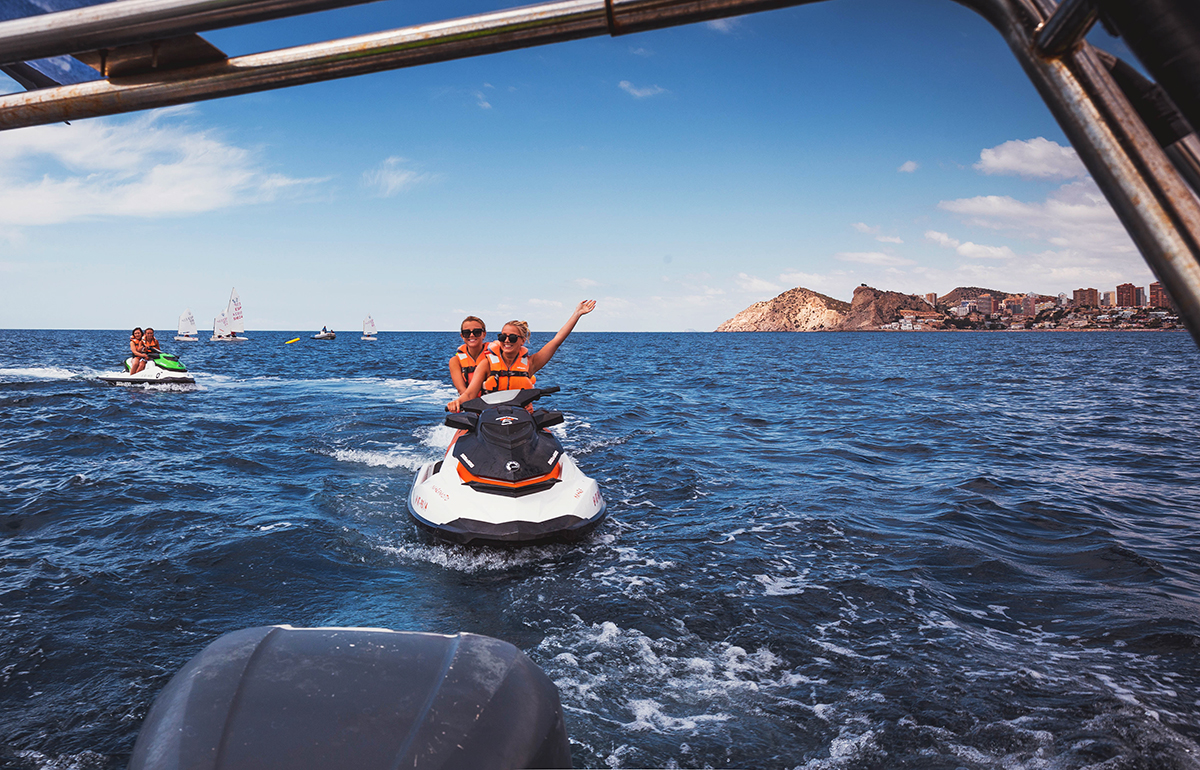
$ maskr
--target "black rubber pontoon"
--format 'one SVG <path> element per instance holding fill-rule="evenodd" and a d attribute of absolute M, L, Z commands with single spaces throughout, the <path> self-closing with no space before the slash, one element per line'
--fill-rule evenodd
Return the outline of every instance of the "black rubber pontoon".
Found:
<path fill-rule="evenodd" d="M 494 769 L 571 767 L 570 750 L 557 689 L 544 673 L 514 645 L 485 636 L 462 633 L 453 636 L 357 628 L 300 628 L 273 625 L 230 632 L 213 642 L 179 671 L 161 692 L 142 725 L 128 770 L 378 770 L 450 768 Z"/>

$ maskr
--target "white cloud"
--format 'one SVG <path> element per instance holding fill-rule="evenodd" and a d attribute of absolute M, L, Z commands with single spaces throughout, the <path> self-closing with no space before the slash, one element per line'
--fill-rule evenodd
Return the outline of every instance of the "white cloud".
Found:
<path fill-rule="evenodd" d="M 910 260 L 880 252 L 842 252 L 834 255 L 837 260 L 877 266 L 895 267 L 915 264 Z"/>
<path fill-rule="evenodd" d="M 743 292 L 752 293 L 779 293 L 784 290 L 777 285 L 771 282 L 743 272 L 738 274 L 736 281 L 739 290 Z"/>
<path fill-rule="evenodd" d="M 851 226 L 860 233 L 874 235 L 876 240 L 880 242 L 902 244 L 903 240 L 897 236 L 890 236 L 880 235 L 880 226 L 869 226 L 862 222 L 857 222 Z"/>
<path fill-rule="evenodd" d="M 726 18 L 722 19 L 718 19 L 705 22 L 705 26 L 711 30 L 725 34 L 731 34 L 741 26 L 741 19 L 737 18 Z"/>
<path fill-rule="evenodd" d="M 1074 148 L 1064 147 L 1041 136 L 1030 140 L 1012 140 L 981 152 L 980 160 L 974 165 L 975 169 L 987 174 L 1019 175 L 1025 177 L 1064 179 L 1081 178 L 1088 175 Z"/>
<path fill-rule="evenodd" d="M 919 164 L 911 159 L 901 164 L 897 169 L 897 171 L 903 173 L 913 173 L 919 168 Z"/>
<path fill-rule="evenodd" d="M 1010 196 L 984 196 L 940 202 L 939 208 L 960 216 L 966 224 L 1008 232 L 1026 239 L 1046 242 L 1052 245 L 1099 253 L 1130 253 L 1135 250 L 1132 241 L 1091 178 L 1065 185 L 1049 196 L 1044 203 L 1018 201 Z"/>
<path fill-rule="evenodd" d="M 652 51 L 643 47 L 638 47 L 636 48 L 630 48 L 629 52 L 634 55 L 644 57 L 650 57 L 654 55 Z"/>
<path fill-rule="evenodd" d="M 960 245 L 960 241 L 951 238 L 948 234 L 930 230 L 925 233 L 925 238 L 939 245 L 949 248 L 956 248 Z"/>
<path fill-rule="evenodd" d="M 639 88 L 632 85 L 630 81 L 624 80 L 619 83 L 619 87 L 636 98 L 640 99 L 658 95 L 667 92 L 667 90 L 656 85 L 643 88 Z"/>
<path fill-rule="evenodd" d="M 535 297 L 528 300 L 528 304 L 537 307 L 544 307 L 558 309 L 564 307 L 560 301 L 536 299 Z"/>
<path fill-rule="evenodd" d="M 582 289 L 588 289 L 596 287 L 600 285 L 597 281 L 587 278 L 579 278 L 574 280 L 574 283 Z"/>
<path fill-rule="evenodd" d="M 252 152 L 223 142 L 210 131 L 199 131 L 172 120 L 188 113 L 188 108 L 172 108 L 148 113 L 131 120 L 90 120 L 3 132 L 0 139 L 0 227 L 56 224 L 98 217 L 158 217 L 187 215 L 273 200 L 288 190 L 298 191 L 325 180 L 293 178 L 265 171 Z"/>
<path fill-rule="evenodd" d="M 482 109 L 491 109 L 492 107 L 485 94 L 480 89 L 472 92 L 476 99 L 476 104 Z"/>
<path fill-rule="evenodd" d="M 947 234 L 934 231 L 928 231 L 924 234 L 926 239 L 946 248 L 954 249 L 959 255 L 974 259 L 991 258 L 989 259 L 1012 258 L 1017 255 L 1007 246 L 999 247 L 983 245 L 970 242 L 962 242 L 951 237 Z"/>
<path fill-rule="evenodd" d="M 1010 258 L 1015 256 L 1014 252 L 1007 246 L 1002 247 L 988 246 L 967 241 L 959 245 L 956 250 L 961 255 L 970 258 L 978 259 L 985 258 L 993 259 L 1006 258 Z"/>
<path fill-rule="evenodd" d="M 401 164 L 408 163 L 407 159 L 397 156 L 391 156 L 385 160 L 377 167 L 363 173 L 363 181 L 368 187 L 373 188 L 380 197 L 391 197 L 422 182 L 428 181 L 431 177 L 426 173 L 421 173 L 404 168 Z"/>

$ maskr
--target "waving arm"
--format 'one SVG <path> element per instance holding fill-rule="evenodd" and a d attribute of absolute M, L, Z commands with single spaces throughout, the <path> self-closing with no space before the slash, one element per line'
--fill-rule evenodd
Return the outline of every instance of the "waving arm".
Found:
<path fill-rule="evenodd" d="M 534 354 L 530 357 L 530 372 L 534 373 L 541 369 L 545 364 L 549 362 L 557 350 L 570 334 L 581 317 L 594 309 L 596 305 L 595 300 L 584 300 L 578 304 L 573 314 L 553 338 Z"/>

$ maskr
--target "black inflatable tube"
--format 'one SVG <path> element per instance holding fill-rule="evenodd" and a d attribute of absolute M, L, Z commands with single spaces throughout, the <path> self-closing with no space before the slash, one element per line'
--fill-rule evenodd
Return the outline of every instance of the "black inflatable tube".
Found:
<path fill-rule="evenodd" d="M 1196 0 L 1097 0 L 1097 5 L 1109 24 L 1118 32 L 1193 127 L 1200 126 L 1200 2 Z"/>

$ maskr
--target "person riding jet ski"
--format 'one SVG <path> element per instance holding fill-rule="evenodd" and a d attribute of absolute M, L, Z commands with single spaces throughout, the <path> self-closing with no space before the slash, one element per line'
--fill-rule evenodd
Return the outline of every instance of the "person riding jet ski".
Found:
<path fill-rule="evenodd" d="M 581 317 L 595 309 L 595 300 L 584 300 L 578 304 L 573 314 L 554 337 L 535 353 L 531 355 L 524 344 L 529 338 L 528 324 L 522 321 L 512 321 L 504 325 L 496 341 L 488 346 L 487 355 L 476 367 L 466 391 L 447 404 L 447 411 L 459 413 L 464 403 L 478 397 L 481 392 L 493 393 L 499 391 L 532 388 L 537 384 L 535 374 L 549 362 L 557 350 L 570 334 Z"/>

